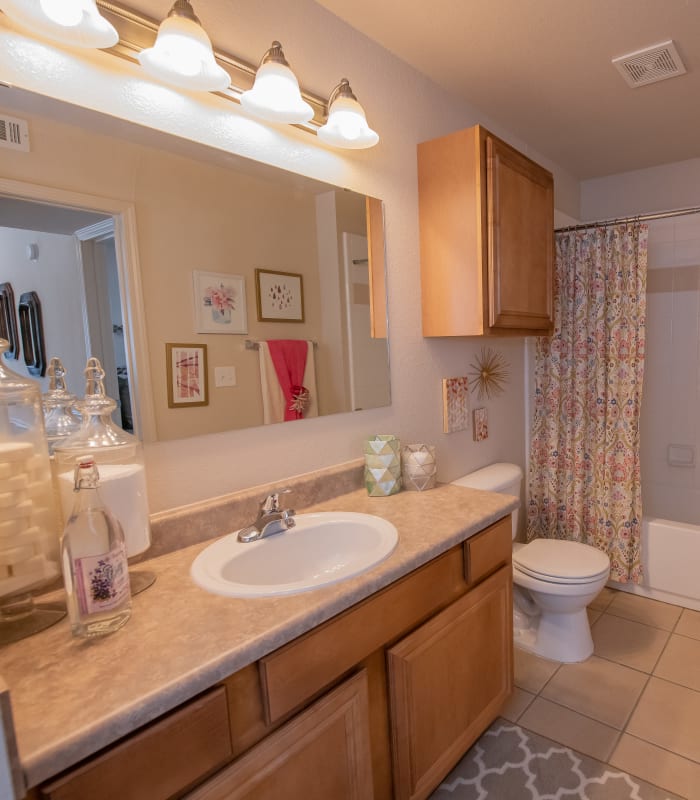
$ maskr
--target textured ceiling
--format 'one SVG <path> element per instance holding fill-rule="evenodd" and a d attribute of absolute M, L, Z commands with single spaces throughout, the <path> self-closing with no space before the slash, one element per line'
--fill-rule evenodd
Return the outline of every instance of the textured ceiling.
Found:
<path fill-rule="evenodd" d="M 581 179 L 700 157 L 700 2 L 696 0 L 439 0 L 429 3 L 419 0 L 317 0 L 323 6 L 458 97 L 465 100 Z M 687 75 L 633 89 L 628 87 L 610 59 L 670 39 L 674 40 L 687 69 Z"/>

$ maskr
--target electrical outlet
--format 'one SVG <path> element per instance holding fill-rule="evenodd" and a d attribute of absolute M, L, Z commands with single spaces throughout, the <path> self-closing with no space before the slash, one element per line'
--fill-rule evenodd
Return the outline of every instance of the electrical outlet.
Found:
<path fill-rule="evenodd" d="M 217 388 L 226 387 L 231 387 L 236 386 L 236 371 L 234 366 L 222 366 L 220 367 L 215 367 L 215 385 Z"/>

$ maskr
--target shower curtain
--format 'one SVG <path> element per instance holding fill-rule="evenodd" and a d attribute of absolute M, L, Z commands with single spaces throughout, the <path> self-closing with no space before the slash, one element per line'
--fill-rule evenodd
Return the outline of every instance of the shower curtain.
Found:
<path fill-rule="evenodd" d="M 593 545 L 607 552 L 611 562 L 611 580 L 640 582 L 641 487 L 640 480 L 639 425 L 644 365 L 647 248 L 648 226 L 630 223 L 556 234 L 556 267 L 554 283 L 554 336 L 537 340 L 535 362 L 535 404 L 529 468 L 528 539 L 539 537 L 569 539 Z"/>

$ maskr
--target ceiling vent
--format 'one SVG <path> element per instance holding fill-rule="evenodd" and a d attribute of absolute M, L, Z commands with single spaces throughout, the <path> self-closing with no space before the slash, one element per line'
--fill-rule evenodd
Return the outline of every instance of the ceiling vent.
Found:
<path fill-rule="evenodd" d="M 687 72 L 673 42 L 670 40 L 665 42 L 612 59 L 612 62 L 622 75 L 626 82 L 633 88 L 682 75 Z"/>
<path fill-rule="evenodd" d="M 3 115 L 0 115 L 0 147 L 4 147 L 17 150 L 30 151 L 29 132 L 27 122 L 23 120 Z"/>

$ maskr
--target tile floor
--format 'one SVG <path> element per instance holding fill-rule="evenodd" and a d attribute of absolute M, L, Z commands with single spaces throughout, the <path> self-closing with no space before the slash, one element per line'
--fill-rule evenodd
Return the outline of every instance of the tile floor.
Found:
<path fill-rule="evenodd" d="M 500 716 L 526 729 L 627 772 L 661 788 L 691 800 L 700 800 L 700 612 L 694 611 L 606 588 L 589 607 L 595 649 L 593 657 L 581 664 L 559 664 L 516 649 L 514 693 Z"/>

